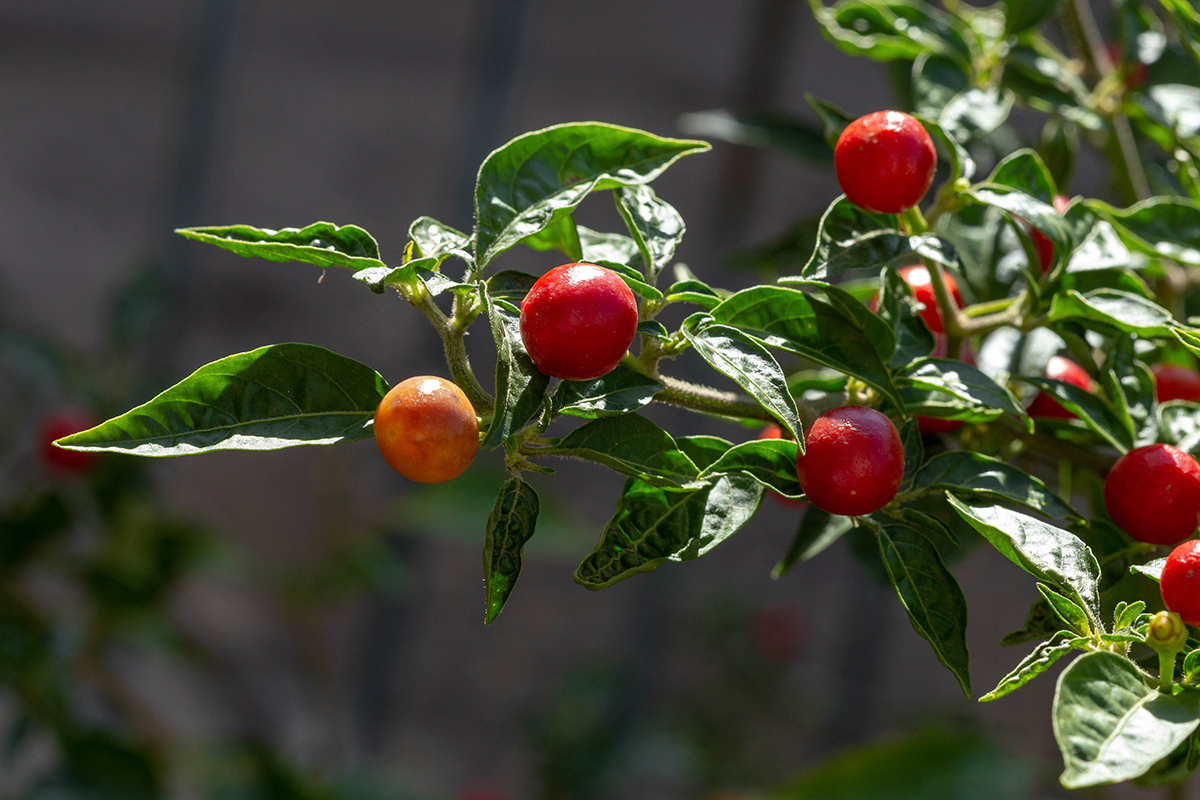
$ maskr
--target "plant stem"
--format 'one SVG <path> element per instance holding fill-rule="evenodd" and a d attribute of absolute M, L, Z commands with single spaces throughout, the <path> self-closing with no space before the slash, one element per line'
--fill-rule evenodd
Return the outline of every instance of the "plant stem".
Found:
<path fill-rule="evenodd" d="M 454 318 L 448 318 L 434 302 L 432 297 L 422 283 L 400 288 L 401 293 L 408 302 L 424 314 L 438 333 L 442 341 L 447 364 L 454 382 L 461 388 L 479 416 L 484 417 L 494 412 L 494 402 L 490 394 L 480 385 L 473 372 L 465 349 L 464 334 L 466 328 L 474 317 L 468 310 L 462 297 L 456 294 L 454 302 Z"/>
<path fill-rule="evenodd" d="M 1082 55 L 1086 65 L 1098 75 L 1098 83 L 1107 85 L 1114 80 L 1114 68 L 1088 0 L 1069 0 L 1063 7 L 1071 26 L 1079 33 L 1077 44 L 1083 45 Z M 1136 200 L 1150 198 L 1151 192 L 1128 118 L 1124 114 L 1120 105 L 1122 98 L 1118 96 L 1115 108 L 1108 110 L 1102 107 L 1095 109 L 1110 119 L 1117 145 L 1113 152 Z"/>
<path fill-rule="evenodd" d="M 659 374 L 656 378 L 664 384 L 664 390 L 654 395 L 654 400 L 701 412 L 725 416 L 761 420 L 767 422 L 774 421 L 774 417 L 756 402 L 746 396 L 684 381 Z"/>
<path fill-rule="evenodd" d="M 1160 691 L 1169 694 L 1174 681 L 1174 677 L 1177 651 L 1167 651 L 1163 650 L 1158 652 L 1159 658 L 1159 668 L 1160 678 L 1159 687 Z"/>

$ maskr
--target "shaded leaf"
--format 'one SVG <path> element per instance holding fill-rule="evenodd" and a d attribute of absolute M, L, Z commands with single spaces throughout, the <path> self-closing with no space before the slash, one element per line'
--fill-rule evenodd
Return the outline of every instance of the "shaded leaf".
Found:
<path fill-rule="evenodd" d="M 1128 451 L 1133 445 L 1132 435 L 1112 407 L 1103 399 L 1086 390 L 1064 381 L 1045 378 L 1020 377 L 1019 380 L 1035 386 L 1053 397 L 1069 411 L 1075 414 L 1090 428 L 1123 453 Z"/>
<path fill-rule="evenodd" d="M 552 397 L 552 409 L 557 413 L 588 418 L 616 415 L 635 411 L 650 403 L 654 395 L 665 388 L 660 382 L 624 365 L 618 365 L 614 370 L 601 377 L 586 381 L 561 381 Z"/>
<path fill-rule="evenodd" d="M 550 378 L 539 371 L 524 346 L 520 331 L 519 317 L 502 308 L 480 285 L 497 355 L 495 378 L 495 407 L 491 423 L 481 443 L 482 448 L 491 449 L 499 446 L 510 436 L 520 431 L 541 413 Z"/>
<path fill-rule="evenodd" d="M 668 433 L 643 416 L 636 414 L 624 414 L 595 420 L 576 429 L 557 445 L 542 452 L 543 455 L 572 456 L 602 463 L 619 472 L 652 484 L 682 485 L 692 482 L 700 472 L 696 466 L 678 447 Z"/>
<path fill-rule="evenodd" d="M 787 554 L 773 569 L 771 577 L 778 579 L 788 572 L 795 564 L 804 562 L 818 555 L 852 529 L 854 525 L 853 518 L 829 513 L 810 505 L 801 518 L 797 532 Z"/>
<path fill-rule="evenodd" d="M 522 566 L 524 546 L 534 534 L 540 506 L 538 495 L 531 486 L 517 477 L 512 477 L 502 486 L 493 509 L 488 518 L 483 558 L 487 602 L 485 624 L 491 624 L 502 610 L 519 576 Z"/>
<path fill-rule="evenodd" d="M 883 524 L 878 529 L 880 550 L 883 562 L 897 594 L 907 611 L 914 629 L 931 644 L 937 657 L 954 675 L 967 698 L 971 696 L 968 653 L 966 639 L 967 609 L 965 599 L 957 582 L 946 568 L 936 547 L 917 530 L 906 525 Z"/>
<path fill-rule="evenodd" d="M 1083 641 L 1071 631 L 1058 631 L 1048 640 L 1038 644 L 1030 654 L 1018 664 L 1016 668 L 1002 679 L 995 689 L 979 698 L 979 702 L 989 702 L 999 699 L 1021 687 L 1044 672 Z"/>
<path fill-rule="evenodd" d="M 1051 517 L 1062 519 L 1079 517 L 1078 513 L 1058 498 L 1043 481 L 1006 462 L 978 453 L 967 451 L 954 451 L 937 455 L 927 461 L 917 473 L 914 483 L 914 488 L 952 490 L 962 496 L 964 490 L 974 495 L 1010 501 Z"/>
<path fill-rule="evenodd" d="M 686 231 L 686 226 L 681 215 L 669 204 L 658 198 L 652 189 L 647 185 L 624 186 L 615 193 L 618 209 L 641 253 L 646 269 L 645 276 L 652 285 L 661 270 L 670 263 Z"/>
<path fill-rule="evenodd" d="M 803 490 L 798 483 L 796 464 L 798 449 L 796 442 L 783 439 L 762 439 L 735 445 L 722 454 L 715 462 L 702 470 L 701 477 L 722 473 L 741 472 L 748 474 L 767 487 L 787 497 L 798 498 L 803 496 Z"/>

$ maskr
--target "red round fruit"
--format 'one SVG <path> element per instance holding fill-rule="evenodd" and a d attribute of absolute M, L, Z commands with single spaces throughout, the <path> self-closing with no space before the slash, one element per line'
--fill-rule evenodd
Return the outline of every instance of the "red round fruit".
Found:
<path fill-rule="evenodd" d="M 898 431 L 888 417 L 871 408 L 851 405 L 837 408 L 822 414 L 813 424 L 806 435 L 806 452 L 797 458 L 798 479 L 810 502 L 828 513 L 851 516 L 868 514 L 883 507 L 895 496 L 903 476 L 904 450 Z"/>
<path fill-rule="evenodd" d="M 1156 400 L 1161 403 L 1173 400 L 1200 401 L 1200 373 L 1184 366 L 1168 364 L 1155 364 L 1151 368 L 1155 381 Z"/>
<path fill-rule="evenodd" d="M 961 428 L 964 423 L 958 420 L 951 420 L 942 418 L 921 416 L 917 416 L 918 428 L 920 433 L 924 435 L 933 435 L 953 432 Z"/>
<path fill-rule="evenodd" d="M 759 440 L 768 439 L 779 439 L 783 438 L 783 432 L 780 426 L 772 423 L 767 425 L 760 433 L 758 437 Z M 787 497 L 772 490 L 769 493 L 775 500 L 783 504 L 798 507 L 807 507 L 808 503 L 805 501 Z"/>
<path fill-rule="evenodd" d="M 1200 626 L 1200 540 L 1189 540 L 1178 545 L 1168 556 L 1161 574 L 1160 589 L 1165 606 L 1170 611 L 1178 613 L 1187 625 Z"/>
<path fill-rule="evenodd" d="M 457 477 L 469 466 L 478 450 L 479 442 L 478 418 L 470 401 L 456 384 L 436 376 L 416 376 L 400 382 L 388 392 L 378 406 L 374 416 L 374 436 L 381 454 L 394 470 L 408 479 L 423 483 L 442 483 Z"/>
<path fill-rule="evenodd" d="M 1154 444 L 1133 449 L 1121 457 L 1107 474 L 1103 492 L 1106 509 L 1113 520 L 1133 538 L 1139 541 L 1162 545 L 1173 544 L 1192 535 L 1197 528 L 1200 511 L 1200 466 L 1192 456 L 1170 445 Z"/>
<path fill-rule="evenodd" d="M 1090 392 L 1094 390 L 1093 382 L 1087 372 L 1074 361 L 1060 356 L 1054 356 L 1048 361 L 1044 377 L 1063 381 Z M 1039 392 L 1027 410 L 1028 415 L 1036 417 L 1047 417 L 1063 419 L 1074 419 L 1075 415 L 1062 406 L 1056 399 L 1044 392 Z"/>
<path fill-rule="evenodd" d="M 945 326 L 928 269 L 921 264 L 902 268 L 897 273 L 911 288 L 915 299 L 925 307 L 919 315 L 936 336 L 945 332 Z M 963 308 L 963 298 L 953 275 L 943 272 L 945 286 L 956 308 Z M 944 341 L 942 345 L 944 353 L 945 346 Z"/>
<path fill-rule="evenodd" d="M 923 126 L 910 115 L 896 111 L 879 111 L 860 118 L 849 124 L 840 135 L 835 148 L 835 169 L 840 186 L 850 202 L 869 211 L 880 213 L 899 213 L 917 204 L 928 191 L 936 171 L 937 157 L 932 139 Z"/>
<path fill-rule="evenodd" d="M 76 408 L 68 408 L 54 412 L 46 416 L 38 423 L 37 436 L 39 451 L 42 461 L 48 466 L 58 471 L 79 473 L 87 471 L 94 466 L 98 458 L 97 453 L 68 450 L 55 446 L 53 442 L 69 435 L 92 428 L 100 422 L 90 411 Z"/>
<path fill-rule="evenodd" d="M 600 266 L 586 263 L 570 263 L 551 269 L 536 281 L 521 304 L 520 329 L 525 347 L 538 369 L 548 376 L 571 380 L 589 380 L 607 374 L 617 366 L 635 337 L 638 318 L 636 301 L 632 292 L 616 272 Z"/>

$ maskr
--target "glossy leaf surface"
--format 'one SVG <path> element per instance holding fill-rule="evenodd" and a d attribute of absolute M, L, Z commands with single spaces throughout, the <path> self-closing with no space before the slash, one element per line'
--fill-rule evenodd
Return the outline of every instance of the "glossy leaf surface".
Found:
<path fill-rule="evenodd" d="M 541 412 L 550 379 L 539 371 L 525 349 L 520 332 L 518 316 L 503 308 L 484 291 L 480 291 L 484 299 L 497 356 L 495 376 L 495 407 L 492 421 L 480 446 L 488 450 L 500 446 L 506 438 L 522 429 Z"/>
<path fill-rule="evenodd" d="M 914 482 L 914 488 L 951 490 L 963 496 L 963 489 L 974 495 L 987 496 L 1010 501 L 1051 517 L 1062 519 L 1079 517 L 1078 513 L 1060 500 L 1041 480 L 1006 462 L 985 455 L 964 450 L 942 453 L 929 459 L 917 473 Z"/>
<path fill-rule="evenodd" d="M 283 262 L 294 261 L 325 267 L 338 266 L 356 270 L 371 267 L 385 267 L 379 256 L 378 245 L 368 232 L 354 225 L 340 226 L 325 222 L 316 222 L 301 229 L 289 228 L 275 230 L 244 225 L 185 228 L 175 231 L 184 237 L 217 246 L 243 256 Z"/>
<path fill-rule="evenodd" d="M 704 142 L 662 138 L 643 131 L 602 123 L 585 122 L 558 125 L 517 137 L 488 156 L 478 174 L 475 197 L 476 224 L 475 257 L 481 269 L 497 255 L 566 215 L 592 191 L 642 184 L 651 181 L 682 156 L 710 149 Z"/>
<path fill-rule="evenodd" d="M 612 372 L 589 381 L 561 381 L 552 396 L 552 407 L 556 413 L 588 418 L 595 418 L 633 412 L 650 403 L 654 395 L 664 389 L 662 383 L 626 366 L 618 365 Z"/>
<path fill-rule="evenodd" d="M 205 366 L 146 403 L 89 430 L 63 438 L 59 443 L 71 449 L 121 452 L 142 456 L 177 456 L 219 450 L 270 450 L 302 445 L 332 444 L 371 437 L 374 411 L 390 387 L 372 368 L 317 346 L 305 344 L 279 344 L 227 357 Z"/>

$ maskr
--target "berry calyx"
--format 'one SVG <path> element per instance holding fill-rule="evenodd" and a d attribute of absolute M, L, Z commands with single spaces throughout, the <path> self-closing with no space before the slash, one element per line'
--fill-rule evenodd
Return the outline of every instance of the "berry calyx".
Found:
<path fill-rule="evenodd" d="M 1183 622 L 1189 625 L 1200 626 L 1200 540 L 1189 540 L 1178 545 L 1168 556 L 1161 574 L 1160 587 L 1164 604 L 1168 610 L 1179 614 Z"/>
<path fill-rule="evenodd" d="M 570 263 L 551 269 L 536 281 L 521 304 L 520 329 L 525 347 L 538 369 L 545 375 L 570 380 L 589 380 L 610 373 L 619 363 L 635 337 L 638 318 L 636 301 L 632 292 L 616 272 L 601 266 L 584 263 Z"/>
<path fill-rule="evenodd" d="M 1114 521 L 1134 539 L 1151 544 L 1169 545 L 1191 536 L 1196 530 L 1200 513 L 1200 466 L 1192 456 L 1170 445 L 1154 444 L 1133 449 L 1121 457 L 1107 474 L 1103 492 L 1106 509 Z"/>
<path fill-rule="evenodd" d="M 767 425 L 760 433 L 758 437 L 759 440 L 772 439 L 780 439 L 784 438 L 782 430 L 780 426 L 772 423 Z M 801 508 L 809 506 L 807 501 L 787 497 L 771 489 L 769 493 L 775 500 L 783 504 Z"/>
<path fill-rule="evenodd" d="M 1173 400 L 1200 401 L 1200 374 L 1196 371 L 1183 366 L 1170 364 L 1155 364 L 1151 368 L 1155 381 L 1155 392 L 1157 401 L 1161 403 Z"/>
<path fill-rule="evenodd" d="M 900 213 L 917 204 L 928 191 L 936 171 L 937 157 L 932 139 L 924 127 L 910 115 L 896 111 L 879 111 L 862 117 L 847 125 L 840 135 L 835 148 L 835 169 L 840 186 L 850 202 L 859 207 L 877 213 Z"/>
<path fill-rule="evenodd" d="M 479 428 L 475 411 L 466 396 L 456 384 L 436 376 L 416 376 L 400 382 L 387 393 L 377 408 L 374 418 L 374 434 L 377 445 L 386 462 L 398 473 L 411 480 L 423 483 L 441 483 L 457 477 L 470 465 L 479 448 Z"/>
<path fill-rule="evenodd" d="M 75 408 L 66 408 L 51 413 L 41 419 L 37 427 L 37 442 L 39 455 L 43 463 L 52 469 L 64 473 L 84 473 L 94 467 L 98 459 L 97 453 L 64 449 L 52 444 L 57 440 L 78 432 L 90 429 L 100 422 L 89 410 Z"/>
<path fill-rule="evenodd" d="M 852 405 L 840 407 L 824 413 L 813 423 L 806 437 L 806 451 L 797 458 L 798 479 L 810 502 L 828 513 L 850 516 L 869 514 L 883 507 L 895 496 L 903 476 L 904 462 L 903 445 L 896 427 L 888 417 L 869 407 Z"/>
<path fill-rule="evenodd" d="M 1044 372 L 1044 377 L 1063 381 L 1089 392 L 1094 391 L 1094 385 L 1090 376 L 1080 365 L 1069 359 L 1059 356 L 1052 356 Z M 1073 419 L 1077 416 L 1065 408 L 1053 396 L 1040 391 L 1026 411 L 1030 416 L 1066 419 Z"/>

